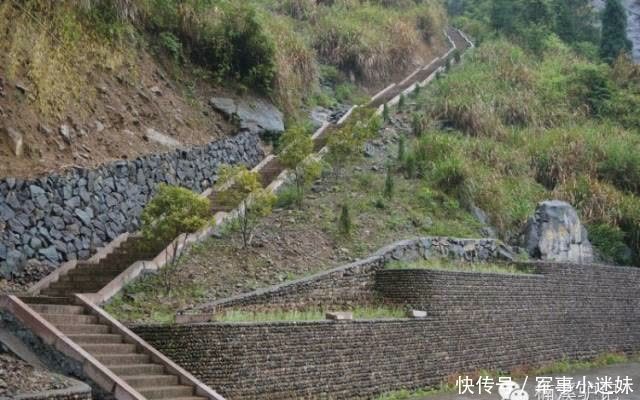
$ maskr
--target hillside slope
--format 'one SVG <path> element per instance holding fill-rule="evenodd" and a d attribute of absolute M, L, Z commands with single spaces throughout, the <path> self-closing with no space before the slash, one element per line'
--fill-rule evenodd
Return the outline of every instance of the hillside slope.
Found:
<path fill-rule="evenodd" d="M 447 19 L 439 2 L 412 3 L 403 1 L 365 4 L 344 0 L 318 6 L 315 1 L 299 0 L 276 2 L 265 0 L 238 3 L 219 0 L 209 2 L 164 0 L 134 1 L 102 0 L 84 1 L 66 0 L 58 2 L 32 1 L 28 2 L 6 1 L 0 7 L 0 176 L 28 177 L 73 166 L 94 166 L 112 159 L 131 159 L 141 154 L 166 151 L 177 146 L 207 143 L 236 130 L 211 109 L 207 101 L 213 95 L 236 96 L 249 94 L 272 99 L 291 119 L 306 118 L 308 108 L 318 105 L 330 107 L 339 102 L 353 102 L 358 93 L 383 87 L 387 81 L 429 58 L 433 49 L 443 46 L 442 29 Z M 21 156 L 15 156 L 14 136 L 21 136 L 24 143 Z"/>

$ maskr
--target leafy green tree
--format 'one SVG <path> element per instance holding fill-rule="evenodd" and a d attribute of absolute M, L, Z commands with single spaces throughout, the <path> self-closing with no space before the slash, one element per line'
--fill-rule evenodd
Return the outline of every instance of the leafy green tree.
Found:
<path fill-rule="evenodd" d="M 625 9 L 619 0 L 608 0 L 602 15 L 602 36 L 600 48 L 600 56 L 606 61 L 611 63 L 622 53 L 626 53 L 632 51 L 632 43 L 627 37 L 626 31 L 627 27 L 627 17 Z"/>
<path fill-rule="evenodd" d="M 278 157 L 283 166 L 290 170 L 293 174 L 297 194 L 296 199 L 298 206 L 302 205 L 305 190 L 311 182 L 319 177 L 322 171 L 322 164 L 317 160 L 308 157 L 313 153 L 314 145 L 312 138 L 304 128 L 300 126 L 294 126 L 286 131 L 281 138 L 282 150 Z"/>
<path fill-rule="evenodd" d="M 345 165 L 362 153 L 362 148 L 367 140 L 373 137 L 381 127 L 381 123 L 378 117 L 374 115 L 372 111 L 367 109 L 357 109 L 349 122 L 328 136 L 329 159 L 338 177 Z"/>
<path fill-rule="evenodd" d="M 255 227 L 260 218 L 268 216 L 272 211 L 273 206 L 276 201 L 276 196 L 272 193 L 263 188 L 258 172 L 248 170 L 243 164 L 238 166 L 225 166 L 221 167 L 219 185 L 225 189 L 220 194 L 221 197 L 230 197 L 239 200 L 238 226 L 242 236 L 243 244 L 243 248 L 247 248 L 250 244 L 252 240 Z"/>
<path fill-rule="evenodd" d="M 196 193 L 185 188 L 163 184 L 161 184 L 152 200 L 146 206 L 142 213 L 141 219 L 142 225 L 142 233 L 145 245 L 151 249 L 156 249 L 169 243 L 184 233 L 193 233 L 204 227 L 208 222 L 211 216 L 211 205 L 209 199 L 200 196 Z M 171 256 L 172 262 L 176 260 L 178 253 L 178 249 L 176 245 Z"/>

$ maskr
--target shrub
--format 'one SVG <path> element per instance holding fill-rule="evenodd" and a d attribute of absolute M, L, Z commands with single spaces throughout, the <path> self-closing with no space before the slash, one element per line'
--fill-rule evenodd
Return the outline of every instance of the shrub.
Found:
<path fill-rule="evenodd" d="M 392 173 L 391 168 L 388 168 L 385 180 L 384 187 L 383 196 L 388 200 L 389 200 L 393 197 L 394 193 L 394 187 L 395 187 L 393 174 Z"/>
<path fill-rule="evenodd" d="M 639 154 L 640 147 L 636 141 L 635 145 L 631 141 L 613 139 L 607 143 L 603 160 L 598 165 L 598 172 L 601 178 L 610 182 L 620 189 L 640 195 L 640 152 Z"/>
<path fill-rule="evenodd" d="M 263 188 L 261 183 L 259 174 L 253 171 L 249 171 L 244 165 L 234 166 L 222 166 L 220 170 L 220 177 L 219 184 L 221 188 L 225 188 L 219 197 L 230 197 L 239 200 L 240 206 L 237 222 L 242 236 L 243 246 L 246 249 L 250 244 L 252 240 L 255 227 L 259 219 L 269 215 L 276 200 L 276 196 Z"/>
<path fill-rule="evenodd" d="M 606 261 L 613 262 L 624 265 L 628 265 L 632 262 L 632 258 L 628 248 L 625 243 L 625 233 L 618 227 L 605 224 L 588 225 L 589 238 L 592 243 L 600 253 L 604 257 Z"/>
<path fill-rule="evenodd" d="M 353 223 L 351 218 L 349 206 L 346 204 L 342 204 L 340 214 L 338 221 L 338 232 L 342 235 L 346 236 L 350 236 L 352 232 L 353 228 Z"/>
<path fill-rule="evenodd" d="M 401 111 L 404 109 L 405 105 L 405 98 L 404 94 L 400 94 L 400 95 L 397 107 L 398 107 L 398 110 Z"/>
<path fill-rule="evenodd" d="M 405 136 L 401 134 L 399 137 L 398 144 L 397 157 L 397 161 L 401 163 L 403 162 L 406 156 L 406 140 Z"/>
<path fill-rule="evenodd" d="M 152 32 L 169 32 L 181 41 L 192 61 L 209 69 L 221 78 L 230 77 L 248 86 L 267 92 L 272 90 L 276 73 L 276 50 L 272 38 L 265 32 L 254 7 L 243 2 L 221 2 L 212 7 L 210 3 L 191 0 L 183 3 L 177 0 L 147 0 L 144 4 L 144 19 Z"/>
<path fill-rule="evenodd" d="M 141 218 L 142 226 L 142 232 L 146 245 L 154 249 L 167 244 L 183 233 L 193 233 L 205 226 L 211 215 L 211 208 L 210 201 L 187 189 L 175 186 L 160 184 L 156 194 L 143 210 Z M 177 252 L 173 252 L 173 258 L 177 257 Z"/>
<path fill-rule="evenodd" d="M 382 115 L 383 121 L 387 122 L 390 120 L 390 116 L 389 109 L 386 102 L 383 105 L 383 110 Z"/>
<path fill-rule="evenodd" d="M 373 114 L 373 111 L 365 108 L 359 108 L 354 111 L 351 119 L 343 126 L 328 136 L 329 160 L 338 176 L 346 164 L 362 154 L 362 148 L 366 141 L 375 136 L 380 128 L 381 124 L 379 118 Z"/>
<path fill-rule="evenodd" d="M 302 205 L 305 189 L 313 180 L 318 178 L 322 169 L 320 162 L 316 160 L 308 159 L 314 148 L 314 143 L 307 131 L 302 127 L 297 125 L 290 128 L 282 135 L 281 140 L 282 150 L 278 157 L 283 166 L 290 170 L 293 173 L 295 186 L 297 191 L 298 206 Z"/>

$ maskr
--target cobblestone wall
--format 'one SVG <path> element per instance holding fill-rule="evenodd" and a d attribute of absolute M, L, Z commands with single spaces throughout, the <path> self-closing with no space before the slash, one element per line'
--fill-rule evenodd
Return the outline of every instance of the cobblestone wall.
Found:
<path fill-rule="evenodd" d="M 513 368 L 535 365 L 565 358 L 576 359 L 589 358 L 605 352 L 634 352 L 640 350 L 640 297 L 637 288 L 640 284 L 640 270 L 633 268 L 552 264 L 537 264 L 534 274 L 512 275 L 420 270 L 377 271 L 374 275 L 372 287 L 384 301 L 399 305 L 409 304 L 427 311 L 429 316 L 423 320 L 389 320 L 338 322 L 319 321 L 311 322 L 224 324 L 214 323 L 161 326 L 135 326 L 134 330 L 153 345 L 227 397 L 236 399 L 367 398 L 386 391 L 435 385 L 451 375 L 482 369 L 508 371 Z"/>
<path fill-rule="evenodd" d="M 370 257 L 353 263 L 297 280 L 202 305 L 190 310 L 185 310 L 185 315 L 217 312 L 226 308 L 259 309 L 275 308 L 282 309 L 299 309 L 317 306 L 345 306 L 371 303 L 376 299 L 373 290 L 375 272 L 391 261 L 410 261 L 440 257 L 478 261 L 507 260 L 512 258 L 510 251 L 499 241 L 491 239 L 464 239 L 437 237 L 425 237 L 395 243 L 380 250 Z"/>
<path fill-rule="evenodd" d="M 109 242 L 122 233 L 138 229 L 140 213 L 159 183 L 177 184 L 201 193 L 217 179 L 216 173 L 219 165 L 241 163 L 254 166 L 264 157 L 258 136 L 246 132 L 205 145 L 166 153 L 143 156 L 131 161 L 119 161 L 104 165 L 96 169 L 75 169 L 63 174 L 55 174 L 32 180 L 23 180 L 8 178 L 0 180 L 0 277 L 20 276 L 26 260 L 35 259 L 55 265 L 73 259 L 81 259 L 89 257 L 95 249 Z"/>

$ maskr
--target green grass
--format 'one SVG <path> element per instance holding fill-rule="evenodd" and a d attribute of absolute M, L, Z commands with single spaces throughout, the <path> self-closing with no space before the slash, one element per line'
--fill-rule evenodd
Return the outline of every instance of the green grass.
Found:
<path fill-rule="evenodd" d="M 433 258 L 435 259 L 423 260 L 416 262 L 400 262 L 398 261 L 390 263 L 385 266 L 386 269 L 424 269 L 441 271 L 464 272 L 490 273 L 507 274 L 530 274 L 534 271 L 529 268 L 504 263 L 496 263 L 468 262 L 443 258 Z"/>
<path fill-rule="evenodd" d="M 640 201 L 638 185 L 640 174 L 640 137 L 631 104 L 640 105 L 640 90 L 628 82 L 640 82 L 634 75 L 639 69 L 623 59 L 612 67 L 585 59 L 557 40 L 548 41 L 541 55 L 532 54 L 503 39 L 486 42 L 472 52 L 463 64 L 452 69 L 450 73 L 425 90 L 419 97 L 419 110 L 434 128 L 410 142 L 404 168 L 418 179 L 456 199 L 462 204 L 474 204 L 485 211 L 503 238 L 510 240 L 517 236 L 539 201 L 553 198 L 567 201 L 578 209 L 583 222 L 590 226 L 595 239 L 594 243 L 608 259 L 621 263 L 638 263 L 640 249 Z M 633 250 L 632 257 L 620 257 L 624 243 Z"/>
<path fill-rule="evenodd" d="M 291 310 L 255 312 L 235 310 L 230 310 L 219 316 L 215 316 L 215 320 L 221 322 L 263 322 L 286 321 L 313 321 L 326 320 L 326 311 L 349 311 L 353 313 L 354 319 L 361 320 L 365 320 L 395 318 L 405 318 L 405 311 L 399 308 L 383 307 L 357 307 L 349 310 L 307 310 L 297 311 Z"/>

